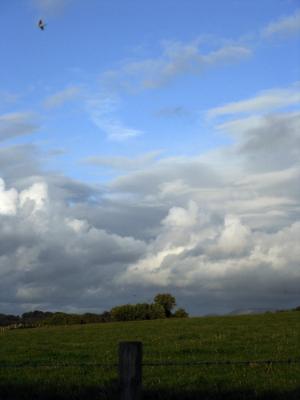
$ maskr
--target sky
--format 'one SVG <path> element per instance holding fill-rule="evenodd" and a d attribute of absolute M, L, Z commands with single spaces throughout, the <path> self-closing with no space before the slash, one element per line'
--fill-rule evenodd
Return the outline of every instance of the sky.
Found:
<path fill-rule="evenodd" d="M 120 304 L 151 301 L 156 293 L 173 293 L 180 307 L 184 307 L 192 315 L 221 314 L 240 309 L 296 308 L 300 302 L 300 2 L 296 0 L 151 0 L 3 0 L 0 6 L 0 313 L 21 313 L 34 309 L 73 312 L 102 312 Z M 39 29 L 38 20 L 42 18 L 46 25 L 44 30 Z"/>

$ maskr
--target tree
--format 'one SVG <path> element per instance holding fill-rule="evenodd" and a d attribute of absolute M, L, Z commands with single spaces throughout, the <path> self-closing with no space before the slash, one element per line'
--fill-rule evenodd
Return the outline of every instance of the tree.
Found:
<path fill-rule="evenodd" d="M 161 305 L 164 308 L 166 317 L 168 318 L 172 315 L 171 311 L 176 305 L 176 301 L 175 297 L 168 293 L 160 293 L 162 294 L 157 294 L 154 299 L 154 303 L 157 304 Z"/>
<path fill-rule="evenodd" d="M 178 308 L 180 309 L 177 309 L 173 315 L 174 318 L 188 318 L 189 314 L 182 308 Z"/>
<path fill-rule="evenodd" d="M 152 320 L 155 319 L 162 319 L 166 317 L 164 308 L 159 304 L 150 304 L 149 306 L 148 315 L 148 319 Z"/>
<path fill-rule="evenodd" d="M 126 321 L 147 320 L 165 318 L 165 311 L 163 307 L 158 304 L 154 304 L 140 303 L 135 305 L 130 304 L 114 307 L 111 311 L 111 317 L 113 321 Z"/>

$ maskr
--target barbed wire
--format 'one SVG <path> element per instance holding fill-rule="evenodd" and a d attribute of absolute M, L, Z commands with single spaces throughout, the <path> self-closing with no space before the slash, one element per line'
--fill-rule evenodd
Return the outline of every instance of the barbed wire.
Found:
<path fill-rule="evenodd" d="M 172 361 L 160 362 L 149 362 L 143 363 L 143 366 L 200 366 L 219 365 L 223 366 L 230 365 L 243 365 L 248 366 L 259 365 L 282 364 L 295 364 L 300 363 L 300 359 L 288 359 L 286 360 L 259 360 L 233 361 L 229 360 L 215 361 L 180 361 L 176 362 Z"/>
<path fill-rule="evenodd" d="M 91 367 L 100 368 L 115 368 L 119 366 L 119 364 L 109 363 L 71 363 L 65 364 L 67 363 L 55 364 L 34 364 L 25 363 L 21 364 L 6 364 L 0 365 L 0 369 L 13 369 L 34 368 L 49 369 L 70 368 L 84 368 L 88 367 L 93 368 Z"/>
<path fill-rule="evenodd" d="M 281 364 L 284 365 L 296 364 L 300 364 L 300 359 L 287 359 L 285 360 L 235 360 L 195 361 L 157 361 L 143 362 L 142 365 L 144 367 L 152 367 L 179 366 L 177 367 L 186 366 L 226 366 L 235 365 L 248 366 Z M 116 368 L 120 365 L 116 363 L 72 363 L 50 364 L 41 364 L 21 363 L 19 364 L 0 364 L 0 369 L 11 369 L 34 368 L 50 369 L 69 368 Z"/>

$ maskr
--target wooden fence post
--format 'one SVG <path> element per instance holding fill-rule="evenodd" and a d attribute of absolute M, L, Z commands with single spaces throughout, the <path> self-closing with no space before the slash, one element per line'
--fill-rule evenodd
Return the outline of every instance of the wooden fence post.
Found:
<path fill-rule="evenodd" d="M 119 375 L 120 393 L 121 393 L 120 400 L 140 400 L 142 395 L 142 342 L 120 342 L 119 345 Z"/>

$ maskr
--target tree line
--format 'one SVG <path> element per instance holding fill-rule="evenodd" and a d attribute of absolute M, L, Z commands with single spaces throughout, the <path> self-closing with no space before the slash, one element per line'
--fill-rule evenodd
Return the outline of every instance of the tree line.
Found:
<path fill-rule="evenodd" d="M 179 308 L 174 311 L 176 304 L 176 300 L 174 296 L 168 293 L 160 293 L 155 296 L 152 303 L 142 303 L 121 305 L 113 308 L 109 311 L 105 311 L 101 314 L 91 313 L 77 314 L 71 313 L 42 311 L 37 310 L 24 313 L 20 316 L 12 315 L 0 314 L 0 326 L 7 326 L 20 328 L 55 325 L 69 325 L 78 324 L 99 323 L 110 322 L 127 321 L 148 320 L 168 318 L 184 318 L 188 317 L 188 313 L 183 308 Z"/>

